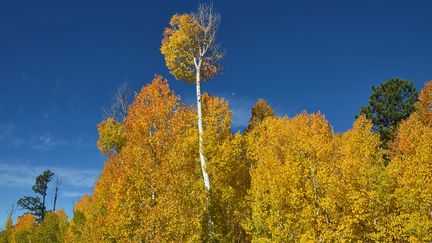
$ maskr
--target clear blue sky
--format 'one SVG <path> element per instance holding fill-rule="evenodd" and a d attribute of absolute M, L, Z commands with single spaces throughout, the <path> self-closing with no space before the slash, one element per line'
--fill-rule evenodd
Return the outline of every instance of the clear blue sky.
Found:
<path fill-rule="evenodd" d="M 101 108 L 110 105 L 112 95 L 121 84 L 128 82 L 138 89 L 150 81 L 156 72 L 170 79 L 170 86 L 187 101 L 194 98 L 194 87 L 176 80 L 168 74 L 159 50 L 163 31 L 173 13 L 194 11 L 199 1 L 42 1 L 0 1 L 0 223 L 2 228 L 10 204 L 25 195 L 30 195 L 35 176 L 49 168 L 64 177 L 64 186 L 60 194 L 60 206 L 70 213 L 74 202 L 84 193 L 91 192 L 94 181 L 102 169 L 104 157 L 100 155 L 96 147 L 97 134 L 96 125 L 101 119 Z M 413 80 L 419 90 L 427 80 L 432 79 L 432 1 L 321 0 L 291 1 L 218 1 L 214 3 L 223 17 L 218 40 L 226 50 L 224 73 L 211 82 L 204 84 L 203 89 L 214 95 L 227 97 L 234 111 L 234 129 L 242 129 L 249 119 L 251 106 L 257 98 L 265 98 L 276 110 L 279 115 L 286 114 L 292 116 L 305 109 L 311 112 L 322 111 L 337 131 L 348 130 L 360 106 L 367 103 L 371 86 L 393 77 Z M 14 216 L 24 213 L 19 210 Z"/>

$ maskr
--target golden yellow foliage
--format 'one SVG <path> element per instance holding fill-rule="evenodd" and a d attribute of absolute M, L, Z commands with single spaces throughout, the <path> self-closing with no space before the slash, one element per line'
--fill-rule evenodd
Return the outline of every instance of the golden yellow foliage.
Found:
<path fill-rule="evenodd" d="M 98 128 L 99 138 L 97 142 L 98 149 L 106 156 L 110 156 L 114 154 L 119 152 L 124 145 L 126 141 L 126 134 L 125 130 L 121 124 L 112 118 L 108 118 L 108 119 L 103 121 L 97 126 Z"/>
<path fill-rule="evenodd" d="M 430 82 L 422 92 L 415 112 L 400 125 L 396 139 L 390 145 L 390 164 L 385 168 L 378 134 L 372 132 L 372 123 L 362 116 L 357 119 L 349 131 L 336 135 L 322 114 L 303 113 L 293 118 L 277 118 L 265 101 L 258 101 L 252 128 L 244 134 L 231 134 L 231 113 L 227 100 L 203 94 L 204 150 L 208 161 L 207 169 L 213 186 L 207 193 L 202 184 L 201 170 L 198 159 L 197 132 L 194 107 L 185 107 L 169 88 L 167 81 L 156 75 L 151 85 L 145 86 L 136 97 L 121 128 L 125 130 L 123 147 L 109 158 L 91 196 L 84 196 L 77 204 L 65 240 L 69 242 L 193 242 L 206 241 L 229 242 L 340 242 L 425 242 L 432 240 L 432 124 L 430 120 Z M 33 216 L 33 226 L 25 228 L 25 220 L 20 219 L 12 235 L 29 240 L 31 234 L 38 236 L 53 235 L 50 227 L 35 228 L 35 221 Z"/>
<path fill-rule="evenodd" d="M 396 140 L 391 146 L 392 157 L 389 165 L 387 169 L 392 181 L 393 201 L 392 199 L 393 211 L 390 219 L 389 232 L 392 240 L 399 241 L 432 241 L 432 135 L 432 127 L 428 125 L 430 120 L 426 124 L 422 122 L 427 116 L 420 117 L 425 113 L 413 113 L 407 120 L 400 125 Z"/>
<path fill-rule="evenodd" d="M 88 214 L 91 201 L 92 201 L 92 197 L 88 194 L 86 194 L 81 197 L 81 198 L 76 204 L 74 210 L 77 210 L 83 212 L 84 214 Z"/>
<path fill-rule="evenodd" d="M 11 241 L 10 239 L 13 229 L 13 221 L 11 216 L 8 216 L 6 223 L 5 228 L 1 233 L 0 231 L 0 242 L 3 243 L 9 243 Z"/>
<path fill-rule="evenodd" d="M 261 123 L 265 118 L 270 117 L 274 117 L 275 115 L 273 110 L 267 103 L 264 99 L 259 99 L 252 108 L 252 113 L 247 129 L 246 127 L 246 132 L 250 132 L 250 131 Z"/>
<path fill-rule="evenodd" d="M 109 210 L 108 206 L 111 201 L 114 194 L 114 189 L 112 185 L 116 183 L 120 178 L 123 166 L 117 155 L 114 155 L 105 163 L 103 171 L 96 184 L 93 195 L 89 203 L 90 212 L 86 213 L 83 206 L 82 209 L 84 210 L 82 216 L 85 216 L 86 220 L 85 229 L 91 233 L 89 242 L 106 242 L 112 240 L 111 223 L 109 220 Z M 81 201 L 77 206 L 81 204 L 85 204 L 86 197 L 83 197 Z"/>
<path fill-rule="evenodd" d="M 162 41 L 161 52 L 165 57 L 166 64 L 170 71 L 177 79 L 186 81 L 191 83 L 195 82 L 195 67 L 193 59 L 198 53 L 199 48 L 196 48 L 197 43 L 194 37 L 199 28 L 198 22 L 189 14 L 184 14 L 180 15 L 174 15 L 170 21 L 170 28 L 166 28 L 164 32 L 164 37 Z"/>
<path fill-rule="evenodd" d="M 183 80 L 190 83 L 194 83 L 196 79 L 195 73 L 196 69 L 194 59 L 202 58 L 200 74 L 201 80 L 205 81 L 210 79 L 220 71 L 220 67 L 215 63 L 222 57 L 220 53 L 215 54 L 209 58 L 200 54 L 200 34 L 203 30 L 204 26 L 201 26 L 196 19 L 189 14 L 182 14 L 180 15 L 174 15 L 170 21 L 170 27 L 165 29 L 164 34 L 163 32 L 164 37 L 162 41 L 161 52 L 165 58 L 166 64 L 172 75 L 176 77 L 176 79 Z"/>
<path fill-rule="evenodd" d="M 254 242 L 310 241 L 319 241 L 322 237 L 322 225 L 325 221 L 326 211 L 322 204 L 328 182 L 329 164 L 332 154 L 333 133 L 327 121 L 319 114 L 309 115 L 304 113 L 292 119 L 284 118 L 269 118 L 256 128 L 256 141 L 252 144 L 256 163 L 251 172 L 251 183 L 250 196 L 252 216 L 248 230 L 251 234 Z"/>
<path fill-rule="evenodd" d="M 247 200 L 247 191 L 250 186 L 249 166 L 246 159 L 245 150 L 246 143 L 243 135 L 239 134 L 231 136 L 223 141 L 217 148 L 217 152 L 209 160 L 209 171 L 213 185 L 210 192 L 211 198 L 211 205 L 210 210 L 213 222 L 214 237 L 217 241 L 224 242 L 246 242 L 249 238 L 244 228 L 244 225 L 248 219 L 249 207 Z"/>
<path fill-rule="evenodd" d="M 371 131 L 373 124 L 362 115 L 355 122 L 352 129 L 338 136 L 335 142 L 335 154 L 332 160 L 332 172 L 329 177 L 330 183 L 326 193 L 325 202 L 328 217 L 324 239 L 332 241 L 345 241 L 349 242 L 358 241 L 381 241 L 385 239 L 385 208 L 388 207 L 388 198 L 386 180 L 384 168 L 384 163 L 380 146 L 379 136 Z"/>
<path fill-rule="evenodd" d="M 43 221 L 39 223 L 33 232 L 31 238 L 31 242 L 46 242 L 59 243 L 63 242 L 66 232 L 69 226 L 69 223 L 66 215 L 63 209 L 61 209 L 55 212 L 47 212 Z"/>
<path fill-rule="evenodd" d="M 90 226 L 92 218 L 91 217 L 91 201 L 92 199 L 90 195 L 86 194 L 76 203 L 74 210 L 74 215 L 70 222 L 69 226 L 66 233 L 65 240 L 67 242 L 81 242 L 88 241 L 92 238 L 92 234 L 90 232 Z"/>
<path fill-rule="evenodd" d="M 233 242 L 244 241 L 247 236 L 241 224 L 246 220 L 246 194 L 250 184 L 250 180 L 248 168 L 244 153 L 245 146 L 243 137 L 240 133 L 232 137 L 231 130 L 231 113 L 227 101 L 222 98 L 213 97 L 205 93 L 202 98 L 203 104 L 203 118 L 205 126 L 204 133 L 204 149 L 208 162 L 207 167 L 212 184 L 210 192 L 210 203 L 211 227 L 207 230 L 210 230 L 212 239 L 221 242 Z"/>
<path fill-rule="evenodd" d="M 203 120 L 204 126 L 204 151 L 206 155 L 207 159 L 211 159 L 217 152 L 218 146 L 231 136 L 231 111 L 226 100 L 222 98 L 213 97 L 207 94 L 202 95 L 203 109 Z"/>

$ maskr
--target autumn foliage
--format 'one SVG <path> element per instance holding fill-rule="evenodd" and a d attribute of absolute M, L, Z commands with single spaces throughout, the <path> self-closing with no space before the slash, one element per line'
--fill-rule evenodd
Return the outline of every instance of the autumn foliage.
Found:
<path fill-rule="evenodd" d="M 107 160 L 91 194 L 83 196 L 75 205 L 71 219 L 62 210 L 45 212 L 39 220 L 31 213 L 20 216 L 14 226 L 10 216 L 4 231 L 0 232 L 0 242 L 224 242 L 432 242 L 432 80 L 424 86 L 412 113 L 410 107 L 391 128 L 384 141 L 370 119 L 371 110 L 358 117 L 349 131 L 336 133 L 323 114 L 303 112 L 292 117 L 277 116 L 266 100 L 260 99 L 252 109 L 252 115 L 244 132 L 232 133 L 232 114 L 228 100 L 197 92 L 197 107 L 188 105 L 170 89 L 168 81 L 160 75 L 156 76 L 137 93 L 132 104 L 125 108 L 121 122 L 110 116 L 97 125 L 98 137 L 97 146 Z M 161 50 L 169 70 L 174 77 L 191 83 L 209 80 L 220 71 L 219 61 L 222 55 L 215 46 L 211 54 L 203 55 L 213 43 L 215 37 L 191 13 L 172 16 L 169 27 L 164 31 Z M 211 183 L 206 188 L 203 179 L 207 173 Z"/>
<path fill-rule="evenodd" d="M 169 23 L 170 27 L 166 28 L 163 34 L 164 37 L 162 41 L 161 52 L 165 57 L 167 67 L 170 71 L 177 79 L 186 81 L 193 84 L 196 80 L 195 71 L 196 68 L 195 63 L 197 58 L 202 58 L 200 77 L 202 81 L 207 81 L 220 72 L 221 68 L 218 62 L 222 57 L 222 53 L 218 52 L 212 52 L 212 54 L 208 56 L 202 56 L 202 48 L 203 42 L 207 41 L 204 33 L 206 30 L 204 26 L 200 25 L 197 19 L 190 14 L 176 14 L 171 19 Z M 214 50 L 208 50 L 209 52 Z"/>
<path fill-rule="evenodd" d="M 231 113 L 226 100 L 208 95 L 203 95 L 203 109 L 205 145 L 205 152 L 208 158 L 208 170 L 213 187 L 210 192 L 210 201 L 206 202 L 206 193 L 202 185 L 196 144 L 197 132 L 194 123 L 194 108 L 186 106 L 169 88 L 167 81 L 157 75 L 151 84 L 143 88 L 136 97 L 125 122 L 126 142 L 120 153 L 110 157 L 95 189 L 93 199 L 84 198 L 76 207 L 86 204 L 89 226 L 93 235 L 101 235 L 93 241 L 140 241 L 161 242 L 178 240 L 183 241 L 264 242 L 295 241 L 426 241 L 431 239 L 431 189 L 432 131 L 428 118 L 429 110 L 419 108 L 428 106 L 427 91 L 423 91 L 416 111 L 401 126 L 395 141 L 391 143 L 391 163 L 385 168 L 379 135 L 372 131 L 372 123 L 363 116 L 359 117 L 351 130 L 337 135 L 323 115 L 303 113 L 292 118 L 275 116 L 270 107 L 263 101 L 258 102 L 247 133 L 231 134 Z M 75 217 L 83 217 L 76 213 L 71 225 L 75 224 Z M 210 214 L 211 222 L 206 221 Z"/>
<path fill-rule="evenodd" d="M 124 145 L 125 141 L 125 135 L 126 137 L 125 131 L 121 123 L 117 121 L 112 118 L 108 118 L 101 122 L 98 126 L 99 139 L 97 142 L 98 149 L 105 155 L 109 156 L 115 153 L 118 153 Z"/>
<path fill-rule="evenodd" d="M 208 170 L 213 187 L 208 193 L 203 186 L 198 155 L 195 108 L 187 105 L 169 88 L 168 81 L 157 75 L 150 84 L 143 87 L 128 110 L 128 115 L 122 124 L 107 120 L 99 125 L 99 131 L 109 127 L 109 134 L 121 127 L 121 136 L 106 136 L 111 144 L 122 144 L 121 148 L 109 153 L 108 159 L 91 195 L 85 195 L 75 205 L 73 217 L 69 220 L 62 210 L 47 213 L 45 219 L 39 223 L 31 213 L 20 217 L 15 225 L 9 220 L 0 238 L 4 242 L 192 242 L 206 241 L 227 242 L 354 242 L 427 242 L 432 240 L 432 162 L 431 82 L 422 91 L 415 110 L 400 126 L 395 139 L 389 143 L 390 163 L 385 166 L 379 135 L 372 130 L 373 123 L 361 115 L 350 130 L 337 134 L 322 114 L 304 112 L 291 118 L 275 116 L 271 107 L 262 100 L 254 107 L 250 126 L 246 133 L 231 133 L 231 112 L 226 99 L 203 94 L 204 147 L 208 160 Z"/>

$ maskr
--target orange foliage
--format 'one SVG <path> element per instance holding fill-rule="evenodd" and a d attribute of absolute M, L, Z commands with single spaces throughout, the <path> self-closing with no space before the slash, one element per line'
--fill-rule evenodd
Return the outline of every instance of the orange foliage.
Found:
<path fill-rule="evenodd" d="M 17 224 L 14 226 L 13 231 L 11 235 L 11 242 L 30 242 L 30 238 L 33 231 L 36 225 L 36 219 L 33 214 L 28 213 L 18 218 Z"/>

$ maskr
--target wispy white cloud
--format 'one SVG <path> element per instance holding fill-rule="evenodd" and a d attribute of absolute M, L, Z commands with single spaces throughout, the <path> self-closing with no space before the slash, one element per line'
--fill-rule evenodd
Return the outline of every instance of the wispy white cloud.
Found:
<path fill-rule="evenodd" d="M 63 191 L 60 193 L 60 197 L 69 198 L 79 198 L 83 196 L 83 195 L 87 193 L 79 191 Z"/>
<path fill-rule="evenodd" d="M 14 123 L 0 123 L 0 141 L 2 141 L 13 146 L 21 146 L 25 144 L 25 140 L 24 139 L 20 137 L 15 135 L 16 127 Z"/>
<path fill-rule="evenodd" d="M 76 187 L 80 187 L 89 188 L 93 187 L 95 181 L 100 172 L 100 171 L 93 169 L 79 169 L 63 167 L 49 166 L 32 166 L 27 163 L 23 163 L 19 161 L 14 161 L 14 163 L 6 163 L 0 161 L 0 186 L 5 187 L 28 187 L 34 184 L 36 177 L 46 170 L 49 169 L 62 179 L 64 185 Z"/>
<path fill-rule="evenodd" d="M 93 138 L 88 135 L 82 135 L 73 139 L 70 143 L 72 147 L 79 148 L 97 148 L 96 145 L 97 142 L 96 142 L 95 138 Z"/>
<path fill-rule="evenodd" d="M 27 147 L 33 150 L 42 151 L 46 151 L 58 148 L 65 147 L 85 148 L 94 147 L 96 142 L 92 140 L 89 136 L 81 136 L 68 140 L 62 139 L 55 136 L 48 132 L 40 134 L 33 134 L 29 136 L 23 136 L 18 133 L 18 129 L 16 127 L 13 123 L 6 123 L 4 124 L 0 124 L 0 142 L 10 146 L 17 147 Z"/>
<path fill-rule="evenodd" d="M 53 136 L 48 132 L 41 135 L 34 135 L 28 140 L 27 145 L 31 148 L 35 150 L 49 150 L 58 147 L 67 147 L 69 146 L 69 142 L 65 140 L 58 139 Z"/>

